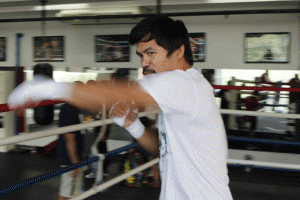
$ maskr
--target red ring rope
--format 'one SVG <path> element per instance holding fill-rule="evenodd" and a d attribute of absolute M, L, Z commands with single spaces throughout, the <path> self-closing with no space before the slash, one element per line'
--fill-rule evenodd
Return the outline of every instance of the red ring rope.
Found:
<path fill-rule="evenodd" d="M 273 87 L 254 87 L 240 86 L 236 86 L 220 85 L 211 85 L 215 88 L 213 89 L 219 89 L 236 90 L 248 90 L 265 91 L 283 91 L 296 92 L 300 92 L 300 88 L 289 88 Z"/>
<path fill-rule="evenodd" d="M 256 87 L 238 86 L 219 85 L 212 85 L 214 89 L 218 89 L 233 90 L 247 90 L 266 91 L 281 91 L 296 92 L 300 92 L 300 88 L 290 88 L 272 87 Z M 50 105 L 56 104 L 63 103 L 62 101 L 56 101 L 46 100 L 41 102 L 35 107 Z M 11 109 L 9 109 L 7 104 L 0 104 L 0 113 L 3 112 L 14 111 Z M 28 108 L 32 108 L 34 107 L 30 107 Z"/>
<path fill-rule="evenodd" d="M 36 106 L 34 107 L 37 107 L 49 105 L 64 103 L 61 101 L 56 101 L 46 100 L 41 102 Z M 15 110 L 9 108 L 7 104 L 0 104 L 0 112 L 4 112 L 13 111 Z M 27 107 L 30 108 L 34 108 L 32 107 Z"/>

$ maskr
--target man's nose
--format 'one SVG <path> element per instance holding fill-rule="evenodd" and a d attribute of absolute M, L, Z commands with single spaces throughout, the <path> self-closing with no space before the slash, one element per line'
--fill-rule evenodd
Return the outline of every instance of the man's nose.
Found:
<path fill-rule="evenodd" d="M 149 65 L 149 60 L 145 58 L 142 58 L 141 63 L 142 67 L 145 68 L 143 67 L 148 67 Z"/>

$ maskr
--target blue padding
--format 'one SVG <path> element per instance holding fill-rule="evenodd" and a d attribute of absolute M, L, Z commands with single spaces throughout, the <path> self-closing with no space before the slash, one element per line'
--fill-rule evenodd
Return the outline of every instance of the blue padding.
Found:
<path fill-rule="evenodd" d="M 282 145 L 299 146 L 300 148 L 300 143 L 298 142 L 286 141 L 278 140 L 266 139 L 254 138 L 242 137 L 234 136 L 236 137 L 228 136 L 227 137 L 228 142 L 232 141 L 245 142 L 250 142 L 261 143 L 277 145 Z"/>
<path fill-rule="evenodd" d="M 274 171 L 279 171 L 287 173 L 299 174 L 300 172 L 299 170 L 293 169 L 287 169 L 279 168 L 265 167 L 250 165 L 233 164 L 227 164 L 228 167 L 239 168 L 246 167 L 256 170 L 269 171 L 267 172 Z"/>
<path fill-rule="evenodd" d="M 23 188 L 31 186 L 38 183 L 43 182 L 52 178 L 54 178 L 63 174 L 67 172 L 72 171 L 76 169 L 81 168 L 86 165 L 89 165 L 90 163 L 97 162 L 99 159 L 98 155 L 80 163 L 74 164 L 56 171 L 32 178 L 4 188 L 0 190 L 0 196 L 2 196 Z M 125 151 L 139 144 L 135 143 L 115 150 L 105 154 L 105 159 L 113 157 L 124 151 Z"/>

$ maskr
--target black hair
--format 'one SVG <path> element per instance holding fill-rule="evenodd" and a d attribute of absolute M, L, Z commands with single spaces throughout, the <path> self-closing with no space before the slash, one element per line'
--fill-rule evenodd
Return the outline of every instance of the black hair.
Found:
<path fill-rule="evenodd" d="M 183 44 L 185 48 L 184 56 L 187 62 L 192 66 L 193 64 L 193 58 L 190 43 L 188 32 L 184 24 L 181 20 L 174 20 L 168 17 L 161 15 L 153 15 L 146 18 L 139 22 L 131 31 L 129 37 L 129 43 L 132 45 L 136 44 L 139 42 L 147 42 L 155 39 L 156 43 L 160 46 L 167 50 L 168 52 L 167 56 L 170 56 L 173 52 L 181 47 Z"/>
<path fill-rule="evenodd" d="M 34 75 L 41 75 L 45 76 L 49 78 L 52 78 L 53 76 L 53 66 L 47 63 L 39 63 L 37 64 L 33 67 Z"/>
<path fill-rule="evenodd" d="M 253 91 L 253 95 L 255 96 L 259 96 L 259 91 Z"/>
<path fill-rule="evenodd" d="M 125 68 L 118 68 L 115 74 L 115 77 L 118 78 L 124 78 L 129 76 L 129 69 Z"/>

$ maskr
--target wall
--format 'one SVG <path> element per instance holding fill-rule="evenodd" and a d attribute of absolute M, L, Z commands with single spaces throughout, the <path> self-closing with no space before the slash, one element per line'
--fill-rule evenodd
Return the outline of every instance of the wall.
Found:
<path fill-rule="evenodd" d="M 293 70 L 299 70 L 300 66 L 299 35 L 300 29 L 299 18 L 299 14 L 275 14 L 271 15 L 236 15 L 227 17 L 221 16 L 206 16 L 184 17 L 178 18 L 185 22 L 189 32 L 205 32 L 207 37 L 206 62 L 200 63 L 195 63 L 194 68 L 211 69 L 270 69 Z M 50 21 L 46 23 L 46 36 L 65 36 L 65 62 L 52 62 L 55 67 L 63 68 L 68 67 L 90 67 L 94 68 L 101 67 L 121 67 L 136 68 L 140 67 L 140 63 L 139 59 L 135 54 L 136 47 L 131 47 L 131 62 L 125 63 L 107 63 L 95 62 L 94 43 L 94 35 L 101 35 L 128 34 L 134 25 L 104 25 L 98 26 L 92 25 L 74 26 L 67 22 Z M 244 47 L 244 34 L 247 32 L 291 32 L 292 41 L 291 42 L 291 48 L 290 63 L 286 64 L 248 64 L 244 63 L 243 49 Z M 33 37 L 37 36 L 41 36 L 41 22 L 25 22 L 21 23 L 0 23 L 0 37 L 7 37 L 7 62 L 0 62 L 0 66 L 12 66 L 16 65 L 16 57 L 15 53 L 16 47 L 16 33 L 23 33 L 24 37 L 21 40 L 21 65 L 30 68 L 36 64 L 33 60 Z"/>

